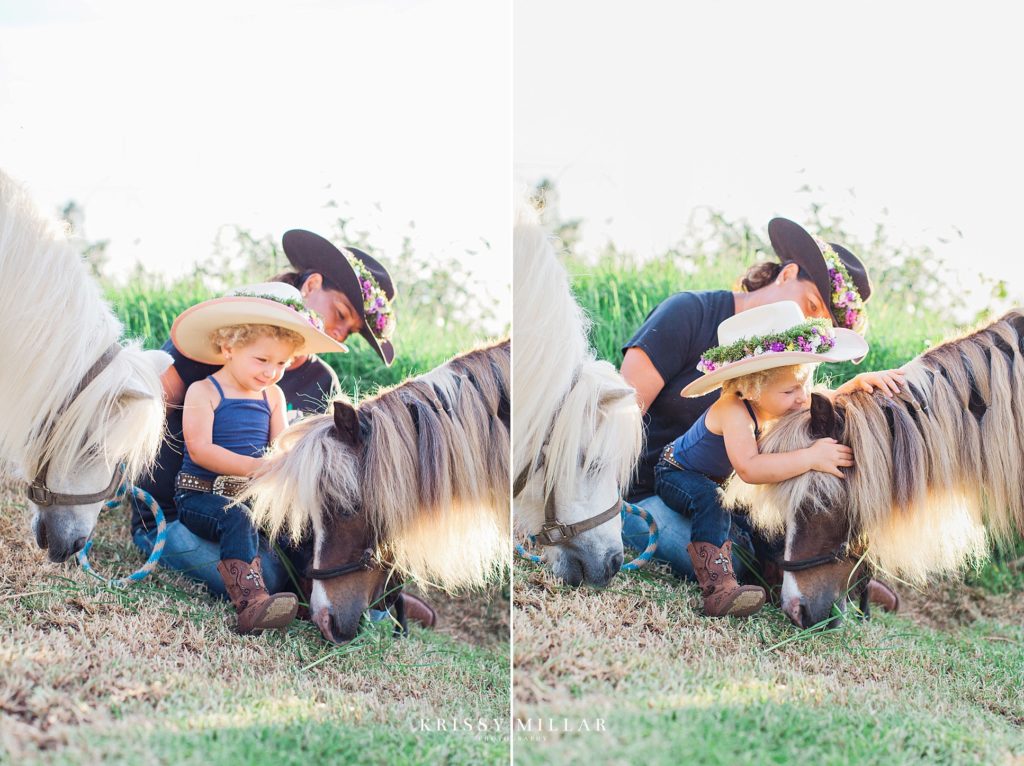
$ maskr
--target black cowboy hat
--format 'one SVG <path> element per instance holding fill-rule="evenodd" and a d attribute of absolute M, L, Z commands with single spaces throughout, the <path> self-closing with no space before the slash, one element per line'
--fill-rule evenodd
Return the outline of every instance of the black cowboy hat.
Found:
<path fill-rule="evenodd" d="M 359 332 L 389 367 L 396 353 L 391 342 L 375 335 L 366 316 L 363 294 L 358 277 L 346 254 L 359 261 L 372 276 L 390 302 L 395 299 L 395 290 L 389 273 L 380 263 L 364 252 L 353 247 L 345 247 L 344 251 L 320 235 L 300 229 L 286 231 L 282 238 L 284 252 L 291 264 L 299 271 L 320 273 L 327 282 L 337 286 L 350 301 L 363 320 L 363 327 Z"/>
<path fill-rule="evenodd" d="M 778 217 L 769 221 L 768 232 L 772 247 L 782 262 L 796 262 L 811 278 L 830 311 L 834 325 L 839 326 L 832 314 L 831 308 L 832 284 L 822 252 L 816 240 L 803 227 L 788 219 Z M 836 243 L 828 243 L 837 254 L 852 278 L 861 299 L 866 303 L 871 293 L 871 284 L 867 270 L 863 263 L 847 249 Z"/>

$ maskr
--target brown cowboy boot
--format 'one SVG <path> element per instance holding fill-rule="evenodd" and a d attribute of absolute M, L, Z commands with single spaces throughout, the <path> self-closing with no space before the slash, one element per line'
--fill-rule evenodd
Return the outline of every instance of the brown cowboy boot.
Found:
<path fill-rule="evenodd" d="M 702 590 L 704 607 L 704 613 L 708 616 L 723 616 L 746 617 L 757 611 L 763 606 L 765 599 L 765 592 L 761 587 L 752 585 L 739 586 L 732 568 L 731 555 L 732 540 L 727 540 L 721 548 L 705 542 L 691 542 L 687 549 L 692 561 L 698 582 Z"/>
<path fill-rule="evenodd" d="M 236 559 L 226 559 L 219 562 L 217 568 L 224 582 L 229 596 L 238 613 L 238 633 L 246 634 L 267 629 L 283 628 L 290 623 L 295 616 L 297 608 L 297 600 L 295 595 L 290 593 L 269 594 L 264 586 L 261 574 L 261 562 L 258 556 L 250 563 Z"/>
<path fill-rule="evenodd" d="M 415 621 L 425 628 L 430 628 L 434 627 L 437 621 L 437 615 L 435 610 L 424 600 L 407 592 L 402 592 L 399 597 L 402 599 L 407 621 Z"/>

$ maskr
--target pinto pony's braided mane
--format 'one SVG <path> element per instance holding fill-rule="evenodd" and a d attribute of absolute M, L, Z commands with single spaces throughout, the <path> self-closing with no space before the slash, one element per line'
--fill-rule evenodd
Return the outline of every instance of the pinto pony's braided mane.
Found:
<path fill-rule="evenodd" d="M 1024 527 L 1024 314 L 1014 310 L 985 327 L 942 343 L 903 366 L 907 385 L 897 398 L 859 391 L 835 397 L 834 405 L 843 423 L 841 441 L 853 448 L 856 465 L 846 471 L 846 481 L 814 471 L 778 484 L 753 486 L 734 479 L 727 491 L 732 502 L 748 506 L 755 522 L 764 529 L 781 533 L 797 513 L 831 512 L 836 507 L 846 508 L 851 528 L 868 543 L 868 557 L 880 568 L 919 583 L 931 574 L 956 570 L 988 553 L 987 533 L 999 541 Z M 762 452 L 787 452 L 811 445 L 810 414 L 803 411 L 783 418 L 761 439 Z"/>
<path fill-rule="evenodd" d="M 434 370 L 377 393 L 355 406 L 366 435 L 358 450 L 338 439 L 332 414 L 309 417 L 284 432 L 249 489 L 248 498 L 254 521 L 275 535 L 285 530 L 296 540 L 311 530 L 322 531 L 324 512 L 362 512 L 390 562 L 407 575 L 446 589 L 483 584 L 497 569 L 508 566 L 511 547 L 509 524 L 509 438 L 510 344 L 507 340 L 460 355 Z"/>

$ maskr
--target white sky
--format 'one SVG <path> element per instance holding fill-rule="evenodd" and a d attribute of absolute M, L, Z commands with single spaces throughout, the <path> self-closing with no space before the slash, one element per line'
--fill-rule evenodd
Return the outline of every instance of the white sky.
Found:
<path fill-rule="evenodd" d="M 599 247 L 609 239 L 643 256 L 661 252 L 679 237 L 692 211 L 705 205 L 747 218 L 766 235 L 767 221 L 776 214 L 800 220 L 813 199 L 842 214 L 853 232 L 867 237 L 879 221 L 898 239 L 930 246 L 958 271 L 954 277 L 976 285 L 978 272 L 1004 277 L 1019 302 L 1024 296 L 1024 240 L 1019 229 L 1024 163 L 1021 75 L 1024 65 L 1019 25 L 1002 4 L 761 2 L 699 3 L 633 2 L 628 3 L 518 0 L 514 26 L 515 180 L 524 184 L 548 175 L 558 183 L 564 217 L 585 217 L 585 243 Z M 817 190 L 810 195 L 795 191 L 806 184 Z"/>
<path fill-rule="evenodd" d="M 178 274 L 209 253 L 219 227 L 237 223 L 259 236 L 297 227 L 327 233 L 338 212 L 323 208 L 331 198 L 356 218 L 356 228 L 369 230 L 384 262 L 410 232 L 418 252 L 457 255 L 488 242 L 492 250 L 465 259 L 496 295 L 505 295 L 501 313 L 509 311 L 511 175 L 511 13 L 509 5 L 458 0 L 313 2 L 218 2 L 130 3 L 53 0 L 27 3 L 0 0 L 0 167 L 26 184 L 48 213 L 72 198 L 84 207 L 87 239 L 108 239 L 113 271 L 122 273 L 139 259 L 149 270 Z"/>

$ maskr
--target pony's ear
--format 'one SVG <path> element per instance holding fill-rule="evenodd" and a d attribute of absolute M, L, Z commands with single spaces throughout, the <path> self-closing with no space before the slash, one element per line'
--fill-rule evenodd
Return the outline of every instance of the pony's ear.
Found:
<path fill-rule="evenodd" d="M 356 409 L 346 402 L 337 399 L 334 403 L 334 411 L 335 435 L 338 440 L 354 447 L 359 447 L 361 443 L 361 434 L 358 416 Z"/>
<path fill-rule="evenodd" d="M 148 350 L 144 352 L 144 356 L 154 369 L 158 375 L 162 375 L 173 363 L 173 358 L 168 354 L 160 350 Z"/>
<path fill-rule="evenodd" d="M 142 400 L 153 399 L 153 395 L 139 388 L 125 388 L 120 394 L 118 398 L 118 404 L 126 404 L 130 402 Z"/>
<path fill-rule="evenodd" d="M 811 415 L 810 424 L 811 435 L 815 438 L 835 437 L 834 431 L 836 423 L 836 414 L 831 400 L 826 396 L 819 394 L 812 394 L 810 411 Z"/>
<path fill-rule="evenodd" d="M 612 403 L 628 397 L 636 397 L 635 389 L 628 387 L 616 387 L 618 388 L 607 390 L 602 392 L 599 399 L 598 404 L 599 409 L 604 409 Z"/>

